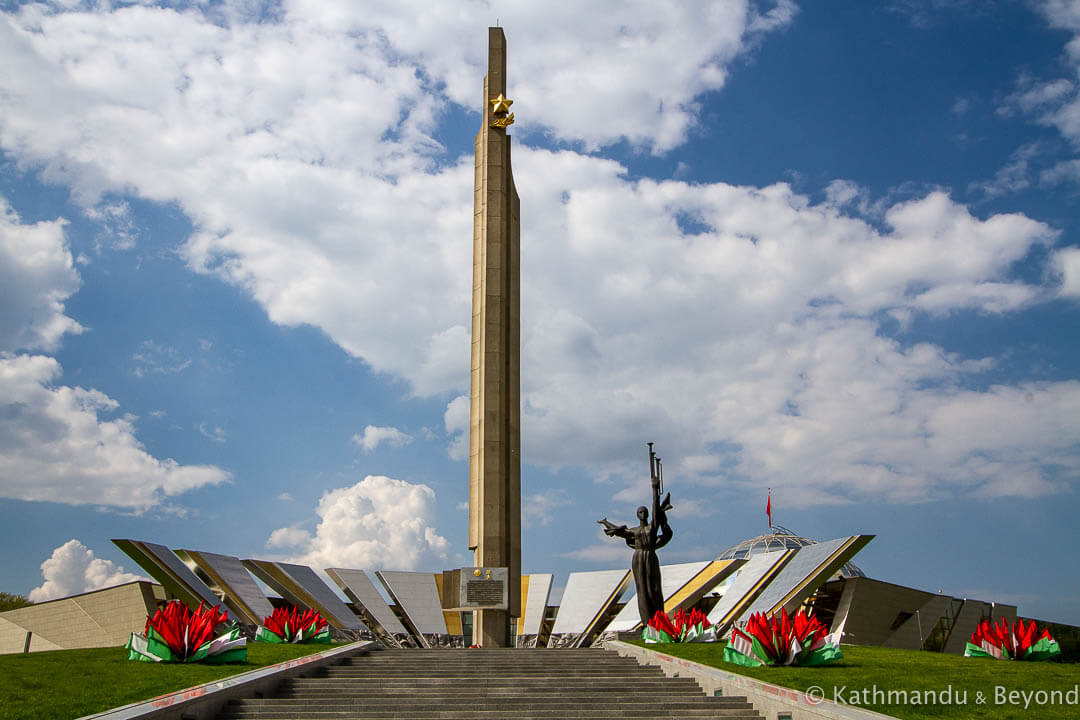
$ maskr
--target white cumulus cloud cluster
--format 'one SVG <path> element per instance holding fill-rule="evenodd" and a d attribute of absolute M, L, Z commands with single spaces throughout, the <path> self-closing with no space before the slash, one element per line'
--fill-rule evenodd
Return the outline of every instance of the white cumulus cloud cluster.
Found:
<path fill-rule="evenodd" d="M 24 225 L 6 199 L 0 196 L 0 350 L 55 350 L 65 333 L 82 331 L 81 325 L 65 314 L 64 301 L 78 289 L 80 280 L 63 235 L 65 222 L 61 220 Z"/>
<path fill-rule="evenodd" d="M 65 315 L 64 302 L 80 285 L 64 236 L 62 220 L 25 225 L 0 196 L 0 428 L 0 496 L 15 499 L 110 506 L 142 511 L 193 488 L 227 481 L 228 473 L 214 466 L 184 466 L 170 459 L 158 459 L 147 453 L 137 439 L 132 419 L 126 416 L 105 419 L 119 409 L 116 401 L 97 390 L 55 384 L 63 371 L 55 358 L 27 351 L 56 349 L 65 332 L 82 331 L 77 322 Z"/>
<path fill-rule="evenodd" d="M 145 578 L 139 575 L 126 572 L 111 561 L 96 557 L 92 551 L 76 539 L 72 539 L 62 545 L 54 549 L 50 557 L 41 564 L 41 569 L 44 580 L 43 584 L 32 589 L 28 595 L 28 599 L 34 602 L 41 602 L 108 587 Z"/>
<path fill-rule="evenodd" d="M 362 434 L 353 434 L 352 441 L 356 444 L 366 453 L 372 453 L 381 443 L 394 447 L 401 447 L 412 442 L 412 436 L 394 427 L 383 427 L 367 425 Z"/>
<path fill-rule="evenodd" d="M 100 391 L 52 384 L 62 371 L 55 358 L 39 355 L 0 355 L 0 495 L 14 499 L 111 506 L 142 511 L 194 488 L 224 482 L 229 475 L 215 466 L 182 465 L 170 459 L 160 460 L 147 453 L 137 439 L 131 418 L 121 417 L 106 421 L 99 416 L 117 410 L 117 403 Z"/>
<path fill-rule="evenodd" d="M 1056 267 L 1062 278 L 1062 284 L 1061 295 L 1080 299 L 1080 248 L 1069 248 L 1057 252 L 1055 258 Z"/>
<path fill-rule="evenodd" d="M 134 191 L 148 199 L 180 203 L 199 229 L 183 249 L 192 266 L 248 287 L 275 323 L 322 326 L 349 353 L 409 379 L 420 395 L 461 385 L 460 365 L 467 362 L 471 159 L 428 173 L 441 148 L 433 138 L 439 110 L 451 101 L 475 107 L 487 38 L 474 30 L 489 23 L 492 10 L 482 4 L 434 9 L 427 3 L 399 3 L 373 10 L 350 3 L 297 2 L 283 8 L 280 22 L 254 22 L 136 5 L 99 12 L 52 12 L 42 5 L 26 6 L 0 26 L 0 63 L 23 70 L 0 79 L 0 143 L 92 203 L 106 191 Z M 694 6 L 642 3 L 621 12 L 575 8 L 574 33 L 548 3 L 523 3 L 506 9 L 505 26 L 529 28 L 536 41 L 514 47 L 519 106 L 530 106 L 533 127 L 591 145 L 625 139 L 663 149 L 681 141 L 693 122 L 695 94 L 721 85 L 732 60 L 764 33 L 784 26 L 795 10 L 787 0 L 764 12 L 747 2 Z M 580 69 L 599 63 L 609 68 L 604 74 Z M 399 291 L 406 285 L 424 289 L 415 295 Z M 446 42 L 470 36 L 477 42 Z M 80 116 L 78 125 L 59 119 Z"/>
<path fill-rule="evenodd" d="M 450 544 L 434 527 L 435 509 L 435 492 L 428 486 L 382 476 L 368 476 L 354 485 L 328 491 L 321 498 L 316 509 L 318 521 L 314 534 L 295 527 L 280 528 L 272 532 L 266 546 L 291 551 L 290 561 L 306 564 L 316 568 L 339 567 L 382 569 L 387 568 L 410 570 L 439 568 L 447 560 Z"/>
<path fill-rule="evenodd" d="M 696 97 L 721 87 L 737 58 L 791 22 L 794 5 L 629 3 L 618 16 L 603 7 L 576 8 L 573 24 L 549 3 L 522 3 L 498 11 L 511 39 L 510 81 L 516 101 L 514 172 L 522 203 L 522 379 L 524 458 L 533 464 L 585 464 L 599 477 L 632 476 L 623 463 L 629 441 L 664 431 L 668 456 L 688 458 L 680 470 L 700 482 L 729 481 L 789 488 L 789 496 L 811 503 L 870 496 L 904 503 L 950 493 L 1027 496 L 1055 492 L 1077 480 L 1077 382 L 1021 382 L 1002 387 L 979 382 L 996 358 L 960 357 L 937 345 L 907 339 L 903 331 L 916 317 L 1012 313 L 1046 301 L 1076 284 L 1071 254 L 1051 250 L 1043 283 L 1016 277 L 1013 266 L 1054 245 L 1057 235 L 1047 225 L 1014 213 L 981 217 L 940 190 L 891 204 L 862 202 L 861 190 L 841 181 L 817 205 L 782 182 L 758 188 L 629 178 L 624 165 L 587 153 L 620 140 L 657 153 L 683 143 L 693 133 Z M 472 157 L 449 158 L 435 138 L 440 117 L 455 105 L 477 107 L 486 37 L 474 30 L 492 21 L 493 9 L 481 3 L 461 8 L 400 3 L 373 8 L 330 2 L 294 2 L 259 23 L 225 11 L 134 6 L 88 12 L 52 12 L 39 5 L 23 7 L 0 24 L 0 63 L 24 71 L 0 75 L 0 146 L 47 177 L 67 182 L 87 205 L 111 191 L 179 205 L 196 227 L 181 251 L 191 267 L 246 289 L 275 323 L 316 325 L 351 355 L 408 381 L 413 393 L 449 399 L 444 419 L 454 458 L 465 456 L 469 348 Z M 981 425 L 948 422 L 974 409 L 1027 422 L 1023 431 L 1005 437 Z M 328 531 L 312 538 L 311 556 L 353 557 Z M 526 144 L 542 132 L 569 150 L 540 150 Z M 348 521 L 324 497 L 323 525 Z M 514 42 L 513 29 L 528 27 L 529 42 Z"/>

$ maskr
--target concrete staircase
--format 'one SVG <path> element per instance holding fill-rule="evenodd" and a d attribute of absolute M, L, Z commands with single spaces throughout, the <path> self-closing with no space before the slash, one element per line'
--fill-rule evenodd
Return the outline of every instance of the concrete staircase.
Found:
<path fill-rule="evenodd" d="M 287 680 L 273 697 L 232 701 L 218 718 L 225 719 L 380 718 L 543 719 L 705 718 L 762 719 L 744 697 L 706 697 L 692 679 L 665 677 L 658 667 L 639 666 L 635 661 L 604 650 L 505 649 L 410 649 L 375 651 L 354 656 L 340 665 L 328 667 L 321 676 Z"/>

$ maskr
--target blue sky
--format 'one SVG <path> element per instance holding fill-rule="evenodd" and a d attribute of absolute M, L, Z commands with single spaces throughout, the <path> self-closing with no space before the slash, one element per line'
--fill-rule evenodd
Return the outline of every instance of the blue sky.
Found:
<path fill-rule="evenodd" d="M 0 589 L 46 599 L 123 580 L 138 569 L 108 542 L 113 536 L 315 565 L 432 570 L 468 564 L 465 511 L 473 137 L 478 127 L 487 26 L 499 19 L 508 34 L 515 177 L 522 202 L 524 570 L 555 573 L 560 587 L 571 570 L 619 567 L 629 559 L 594 523 L 601 516 L 628 521 L 647 496 L 647 441 L 656 441 L 676 507 L 667 562 L 709 559 L 737 541 L 764 531 L 767 488 L 779 523 L 817 540 L 864 532 L 878 535 L 856 561 L 878 579 L 1019 606 L 1022 615 L 1080 624 L 1080 583 L 1073 572 L 1080 454 L 1080 217 L 1080 2 L 991 2 L 621 4 L 570 11 L 543 4 L 297 3 L 102 4 L 0 4 L 0 282 Z"/>

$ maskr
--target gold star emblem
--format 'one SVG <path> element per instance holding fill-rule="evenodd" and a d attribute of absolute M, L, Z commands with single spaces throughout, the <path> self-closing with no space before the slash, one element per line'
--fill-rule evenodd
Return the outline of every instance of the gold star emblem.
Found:
<path fill-rule="evenodd" d="M 493 113 L 497 114 L 509 112 L 510 105 L 512 105 L 514 101 L 506 98 L 501 92 L 498 97 L 488 101 L 493 105 Z"/>

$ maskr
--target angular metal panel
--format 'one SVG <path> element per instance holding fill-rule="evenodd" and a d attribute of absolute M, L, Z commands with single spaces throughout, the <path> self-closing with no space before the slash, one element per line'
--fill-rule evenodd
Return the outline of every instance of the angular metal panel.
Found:
<path fill-rule="evenodd" d="M 237 557 L 202 551 L 180 549 L 175 552 L 189 567 L 193 564 L 210 579 L 211 588 L 223 593 L 225 605 L 236 614 L 241 622 L 259 626 L 273 611 L 273 606 Z"/>
<path fill-rule="evenodd" d="M 279 593 L 287 600 L 293 604 L 317 610 L 332 626 L 342 629 L 356 630 L 365 629 L 363 623 L 333 591 L 310 567 L 287 563 L 245 559 L 242 564 L 257 577 Z"/>
<path fill-rule="evenodd" d="M 362 569 L 329 568 L 325 571 L 338 585 L 360 611 L 368 627 L 394 648 L 400 645 L 395 635 L 410 635 Z"/>
<path fill-rule="evenodd" d="M 149 542 L 126 539 L 111 539 L 115 544 L 164 587 L 171 596 L 178 599 L 191 609 L 195 609 L 201 604 L 214 607 L 222 604 L 222 600 L 201 580 L 166 546 Z M 230 618 L 236 620 L 238 616 L 226 607 L 226 611 Z"/>
<path fill-rule="evenodd" d="M 422 635 L 447 635 L 448 631 L 434 576 L 430 573 L 380 570 L 375 573 L 413 628 Z M 417 639 L 426 646 L 428 642 L 422 637 Z"/>
<path fill-rule="evenodd" d="M 666 611 L 666 601 L 709 565 L 709 561 L 661 565 L 661 582 Z M 607 627 L 605 631 L 629 631 L 641 625 L 635 592 L 627 601 L 626 604 Z"/>
<path fill-rule="evenodd" d="M 711 624 L 718 626 L 718 632 L 724 632 L 734 619 L 741 615 L 743 610 L 754 601 L 775 575 L 794 554 L 796 550 L 778 550 L 752 556 L 744 566 L 739 569 L 724 595 L 708 614 L 708 618 Z"/>
<path fill-rule="evenodd" d="M 737 571 L 746 563 L 745 559 L 713 560 L 698 574 L 665 600 L 665 610 L 669 615 L 681 608 L 684 609 L 695 604 L 709 593 L 716 591 L 721 595 L 726 591 L 727 583 Z"/>
<path fill-rule="evenodd" d="M 759 612 L 769 615 L 785 607 L 790 614 L 823 583 L 836 572 L 872 539 L 874 535 L 859 535 L 808 545 L 798 549 L 794 557 L 788 562 L 751 605 L 735 618 L 736 622 L 746 619 L 752 614 Z"/>
<path fill-rule="evenodd" d="M 630 570 L 609 570 L 605 571 L 579 572 L 571 573 L 568 579 L 551 635 L 574 634 L 586 633 L 597 621 L 624 593 L 630 582 Z"/>
<path fill-rule="evenodd" d="M 519 627 L 519 635 L 534 635 L 539 634 L 550 595 L 553 579 L 553 575 L 549 573 L 534 573 L 528 575 L 528 591 L 522 621 Z"/>

